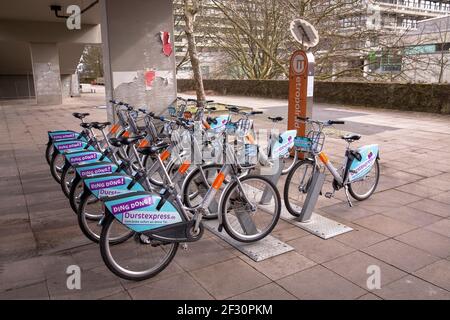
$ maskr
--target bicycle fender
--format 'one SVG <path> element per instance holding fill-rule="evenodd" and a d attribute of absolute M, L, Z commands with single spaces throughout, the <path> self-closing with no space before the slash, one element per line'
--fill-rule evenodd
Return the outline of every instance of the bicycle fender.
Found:
<path fill-rule="evenodd" d="M 104 175 L 95 177 L 91 177 L 83 179 L 83 182 L 86 188 L 98 199 L 139 191 L 146 191 L 139 183 L 134 184 L 132 188 L 128 189 L 127 187 L 134 179 L 124 174 L 111 174 L 109 175 Z"/>
<path fill-rule="evenodd" d="M 378 157 L 379 151 L 379 146 L 375 144 L 371 145 L 367 145 L 356 149 L 361 156 L 361 160 L 354 159 L 350 167 L 348 180 L 350 183 L 354 181 L 362 178 L 369 173 L 375 162 Z"/>
<path fill-rule="evenodd" d="M 278 137 L 280 138 L 273 144 L 272 151 L 272 156 L 271 154 L 272 159 L 282 157 L 287 153 L 289 152 L 289 151 L 294 145 L 295 138 L 297 134 L 297 130 L 288 130 Z"/>
<path fill-rule="evenodd" d="M 156 211 L 156 206 L 159 202 L 161 198 L 159 194 L 147 192 L 136 192 L 106 199 L 104 202 L 106 208 L 110 214 L 113 214 L 114 218 L 130 229 L 137 232 L 143 232 L 151 230 L 154 230 L 186 221 L 184 218 L 170 202 L 166 202 L 160 211 Z"/>

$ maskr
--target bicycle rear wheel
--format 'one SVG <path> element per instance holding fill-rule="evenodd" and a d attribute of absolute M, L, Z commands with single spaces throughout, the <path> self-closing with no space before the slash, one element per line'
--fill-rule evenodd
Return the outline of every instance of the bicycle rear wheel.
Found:
<path fill-rule="evenodd" d="M 48 143 L 50 144 L 47 144 L 45 152 L 45 156 L 46 160 L 49 165 L 51 164 L 52 154 L 53 156 L 54 148 L 53 143 Z"/>
<path fill-rule="evenodd" d="M 349 184 L 349 189 L 348 190 L 352 197 L 358 201 L 362 201 L 368 199 L 375 191 L 379 181 L 380 173 L 379 164 L 378 160 L 376 160 L 370 171 L 361 179 L 355 181 Z"/>
<path fill-rule="evenodd" d="M 61 175 L 65 162 L 65 158 L 63 154 L 59 153 L 53 153 L 52 160 L 51 158 L 50 168 L 51 174 L 55 180 L 59 183 L 61 182 Z"/>
<path fill-rule="evenodd" d="M 111 232 L 115 229 L 128 228 L 123 225 L 110 214 L 105 217 L 100 238 L 100 250 L 102 258 L 108 269 L 116 275 L 126 280 L 141 281 L 152 277 L 156 275 L 167 267 L 174 257 L 178 248 L 178 243 L 164 243 L 147 237 L 140 233 L 134 233 L 128 240 L 118 244 L 112 245 L 109 240 Z"/>
<path fill-rule="evenodd" d="M 98 243 L 101 235 L 102 227 L 99 223 L 104 216 L 104 210 L 102 201 L 96 198 L 93 194 L 89 193 L 90 194 L 83 194 L 80 199 L 79 208 L 77 214 L 79 227 L 85 236 L 92 241 Z M 123 242 L 127 240 L 132 236 L 134 232 L 128 228 L 118 227 L 114 231 L 110 231 L 109 238 L 109 244 L 115 244 Z"/>
<path fill-rule="evenodd" d="M 76 176 L 71 185 L 69 195 L 69 202 L 72 209 L 76 214 L 78 211 L 78 207 L 80 202 L 80 198 L 83 192 L 84 187 L 83 184 L 83 180 L 78 176 Z"/>
<path fill-rule="evenodd" d="M 69 197 L 72 184 L 73 183 L 76 176 L 76 172 L 74 168 L 72 166 L 64 168 L 63 169 L 61 175 L 61 187 L 63 192 L 66 197 Z"/>
<path fill-rule="evenodd" d="M 252 242 L 260 240 L 267 236 L 273 229 L 276 225 L 279 219 L 281 211 L 281 200 L 280 195 L 276 187 L 268 178 L 261 176 L 248 175 L 240 179 L 240 185 L 235 181 L 227 190 L 221 204 L 221 210 L 223 226 L 229 235 L 236 240 L 243 242 Z"/>

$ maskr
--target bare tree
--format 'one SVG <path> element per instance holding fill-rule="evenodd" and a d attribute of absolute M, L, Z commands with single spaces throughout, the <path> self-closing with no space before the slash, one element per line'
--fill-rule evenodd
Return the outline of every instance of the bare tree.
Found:
<path fill-rule="evenodd" d="M 227 55 L 227 65 L 235 66 L 236 76 L 249 79 L 273 79 L 287 73 L 286 65 L 283 61 L 286 57 L 286 51 L 282 50 L 286 33 L 289 25 L 284 16 L 283 7 L 278 0 L 253 0 L 249 1 L 229 0 L 212 0 L 224 18 L 210 21 L 207 25 L 206 33 L 209 33 L 209 39 Z"/>
<path fill-rule="evenodd" d="M 206 100 L 201 70 L 198 55 L 194 31 L 194 25 L 196 17 L 200 10 L 201 0 L 184 0 L 184 9 L 185 31 L 186 36 L 188 45 L 188 50 L 190 61 L 192 66 L 193 74 L 195 84 L 197 99 L 200 104 Z"/>
<path fill-rule="evenodd" d="M 289 22 L 296 17 L 308 20 L 318 29 L 321 39 L 319 45 L 311 50 L 316 55 L 316 78 L 324 80 L 328 79 L 347 78 L 366 80 L 387 80 L 394 81 L 403 77 L 401 66 L 401 44 L 407 30 L 391 32 L 381 28 L 381 21 L 369 22 L 370 19 L 382 19 L 373 12 L 373 18 L 363 0 L 250 0 L 246 1 L 232 0 L 210 0 L 222 14 L 222 20 L 214 20 L 208 24 L 207 32 L 215 43 L 226 55 L 226 66 L 232 67 L 232 75 L 239 78 L 258 79 L 271 79 L 288 75 L 289 54 L 296 49 L 304 49 L 301 45 L 293 40 L 289 32 Z M 388 60 L 392 69 L 379 73 L 379 64 Z"/>
<path fill-rule="evenodd" d="M 450 18 L 444 17 L 425 21 L 419 24 L 417 29 L 408 33 L 403 43 L 403 59 L 404 69 L 406 76 L 406 80 L 421 82 L 433 82 L 442 83 L 446 81 L 446 74 L 450 69 L 450 47 L 448 43 L 450 39 Z M 405 65 L 410 65 L 409 71 Z"/>
<path fill-rule="evenodd" d="M 100 77 L 103 77 L 103 59 L 101 46 L 95 45 L 86 45 L 83 51 L 78 68 L 78 72 L 80 76 L 81 81 L 91 80 L 95 80 Z"/>
<path fill-rule="evenodd" d="M 437 49 L 438 53 L 432 60 L 432 64 L 435 64 L 437 67 L 437 75 L 438 83 L 444 83 L 444 77 L 446 70 L 450 70 L 450 47 L 447 45 L 450 41 L 450 19 L 448 18 L 439 22 L 435 23 L 435 27 L 437 32 L 436 37 L 438 41 Z"/>

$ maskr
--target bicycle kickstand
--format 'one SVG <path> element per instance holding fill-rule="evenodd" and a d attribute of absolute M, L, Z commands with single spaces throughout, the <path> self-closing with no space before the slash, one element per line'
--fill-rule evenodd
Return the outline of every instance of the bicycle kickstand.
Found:
<path fill-rule="evenodd" d="M 346 186 L 344 187 L 346 196 L 348 203 L 349 207 L 353 207 L 353 205 L 350 199 L 350 198 L 348 190 L 348 186 Z"/>

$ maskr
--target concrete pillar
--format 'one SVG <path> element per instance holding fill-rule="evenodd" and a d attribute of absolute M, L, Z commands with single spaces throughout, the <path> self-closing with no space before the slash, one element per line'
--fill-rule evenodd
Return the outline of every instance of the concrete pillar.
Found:
<path fill-rule="evenodd" d="M 63 98 L 67 98 L 70 97 L 71 79 L 71 75 L 69 74 L 61 74 L 61 86 L 62 96 Z"/>
<path fill-rule="evenodd" d="M 34 83 L 36 99 L 38 105 L 47 105 L 62 104 L 62 96 L 60 72 L 58 49 L 56 43 L 31 43 L 30 46 Z"/>
<path fill-rule="evenodd" d="M 79 81 L 78 74 L 76 73 L 71 75 L 71 79 L 70 96 L 73 97 L 79 97 L 80 95 L 79 85 Z"/>
<path fill-rule="evenodd" d="M 102 34 L 105 87 L 107 102 L 112 98 L 126 102 L 132 105 L 141 107 L 146 106 L 151 110 L 157 113 L 163 113 L 176 98 L 175 63 L 173 43 L 173 6 L 172 1 L 151 0 L 100 0 L 102 18 L 101 27 Z M 172 53 L 169 49 L 164 53 L 161 38 L 161 31 L 170 32 L 170 39 L 172 43 Z M 112 120 L 114 116 L 113 110 L 109 106 L 108 111 L 108 119 Z"/>

